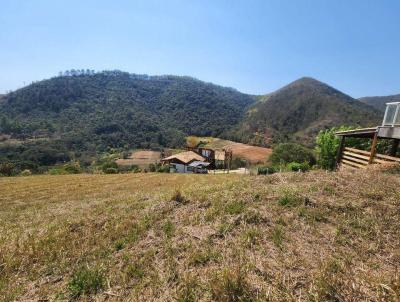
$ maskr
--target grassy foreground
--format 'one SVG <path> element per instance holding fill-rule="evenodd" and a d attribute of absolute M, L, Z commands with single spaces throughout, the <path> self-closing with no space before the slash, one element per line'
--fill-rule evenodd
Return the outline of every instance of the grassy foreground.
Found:
<path fill-rule="evenodd" d="M 399 301 L 400 295 L 400 178 L 394 175 L 341 172 L 337 173 L 311 172 L 306 174 L 292 173 L 267 176 L 149 174 L 36 176 L 0 179 L 0 301 L 50 300 L 145 301 Z"/>

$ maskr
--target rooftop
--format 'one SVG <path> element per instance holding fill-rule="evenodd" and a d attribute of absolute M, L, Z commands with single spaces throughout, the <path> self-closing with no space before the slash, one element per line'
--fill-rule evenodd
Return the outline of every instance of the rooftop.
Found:
<path fill-rule="evenodd" d="M 189 166 L 194 167 L 205 166 L 209 166 L 210 164 L 209 162 L 199 161 L 195 161 L 191 163 L 190 162 Z"/>
<path fill-rule="evenodd" d="M 198 154 L 192 151 L 188 151 L 184 152 L 178 153 L 162 159 L 162 161 L 169 161 L 175 159 L 176 159 L 186 164 L 194 160 L 197 161 L 205 161 L 205 158 Z"/>
<path fill-rule="evenodd" d="M 368 138 L 372 138 L 375 134 L 377 131 L 378 127 L 374 127 L 370 128 L 365 128 L 350 130 L 336 132 L 336 135 L 340 136 L 353 137 Z"/>

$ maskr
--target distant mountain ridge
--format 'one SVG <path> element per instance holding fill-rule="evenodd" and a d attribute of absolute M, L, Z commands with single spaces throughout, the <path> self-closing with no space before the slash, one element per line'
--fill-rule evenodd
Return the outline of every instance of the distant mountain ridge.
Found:
<path fill-rule="evenodd" d="M 384 112 L 386 108 L 386 103 L 393 102 L 400 102 L 400 93 L 396 95 L 385 96 L 381 96 L 365 97 L 359 98 L 359 102 L 360 101 L 371 106 L 372 106 L 382 112 Z"/>
<path fill-rule="evenodd" d="M 376 125 L 380 118 L 379 111 L 351 97 L 328 85 L 309 77 L 304 77 L 274 92 L 267 95 L 257 103 L 251 107 L 242 123 L 237 129 L 235 134 L 239 140 L 261 145 L 270 145 L 276 142 L 283 141 L 295 141 L 309 145 L 314 144 L 315 137 L 319 130 L 336 126 L 344 125 L 365 126 Z"/>
<path fill-rule="evenodd" d="M 323 83 L 311 78 L 302 78 L 272 93 L 262 96 L 253 96 L 242 93 L 232 88 L 228 88 L 204 82 L 190 77 L 137 75 L 119 71 L 108 71 L 95 73 L 91 71 L 74 71 L 60 76 L 38 82 L 3 96 L 0 106 L 0 134 L 4 134 L 20 140 L 20 144 L 8 144 L 4 142 L 0 144 L 0 160 L 17 160 L 48 165 L 76 158 L 88 165 L 99 153 L 115 148 L 124 150 L 138 148 L 184 147 L 185 136 L 189 135 L 218 137 L 261 146 L 270 146 L 281 141 L 294 141 L 313 146 L 318 131 L 332 126 L 349 125 L 364 126 L 375 125 L 381 118 L 381 112 Z"/>

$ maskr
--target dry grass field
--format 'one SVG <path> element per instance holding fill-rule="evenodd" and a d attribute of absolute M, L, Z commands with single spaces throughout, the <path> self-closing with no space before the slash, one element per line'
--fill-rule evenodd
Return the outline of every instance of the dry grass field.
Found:
<path fill-rule="evenodd" d="M 223 149 L 221 148 L 231 149 L 233 157 L 237 157 L 245 159 L 252 163 L 262 163 L 267 161 L 272 152 L 272 149 L 244 144 L 222 139 L 209 137 L 199 137 L 198 139 L 202 141 L 209 142 L 204 146 L 213 149 Z"/>
<path fill-rule="evenodd" d="M 400 301 L 400 180 L 399 176 L 381 173 L 349 172 L 344 171 L 336 173 L 317 172 L 276 174 L 268 176 L 151 174 L 33 176 L 27 177 L 0 178 L 0 301 L 63 301 L 68 300 L 91 301 Z"/>
<path fill-rule="evenodd" d="M 139 151 L 135 151 L 126 159 L 119 159 L 115 162 L 119 165 L 137 165 L 140 167 L 146 167 L 150 164 L 155 164 L 160 162 L 161 158 L 161 152 L 157 151 L 145 150 L 141 150 Z"/>

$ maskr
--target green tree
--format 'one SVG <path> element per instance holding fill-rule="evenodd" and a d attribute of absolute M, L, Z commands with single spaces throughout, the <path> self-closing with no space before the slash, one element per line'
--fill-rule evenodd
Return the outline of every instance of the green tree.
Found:
<path fill-rule="evenodd" d="M 339 130 L 336 128 L 332 128 L 327 130 L 321 130 L 318 135 L 316 139 L 316 145 L 317 161 L 320 167 L 326 169 L 332 170 L 335 168 L 336 156 L 338 151 L 339 143 L 339 138 L 334 133 Z"/>
<path fill-rule="evenodd" d="M 294 143 L 284 143 L 278 145 L 274 148 L 272 153 L 270 157 L 270 161 L 275 165 L 285 164 L 284 165 L 294 162 L 301 163 L 307 163 L 311 166 L 315 164 L 316 160 L 313 151 L 301 145 Z"/>
<path fill-rule="evenodd" d="M 334 134 L 339 131 L 343 131 L 355 129 L 355 127 L 349 126 L 341 126 L 341 127 L 324 130 L 320 131 L 316 139 L 316 143 L 317 163 L 321 168 L 331 170 L 335 169 L 336 158 L 340 142 L 340 139 Z M 346 146 L 356 148 L 363 150 L 369 150 L 370 146 L 370 139 L 348 138 L 346 141 Z"/>

